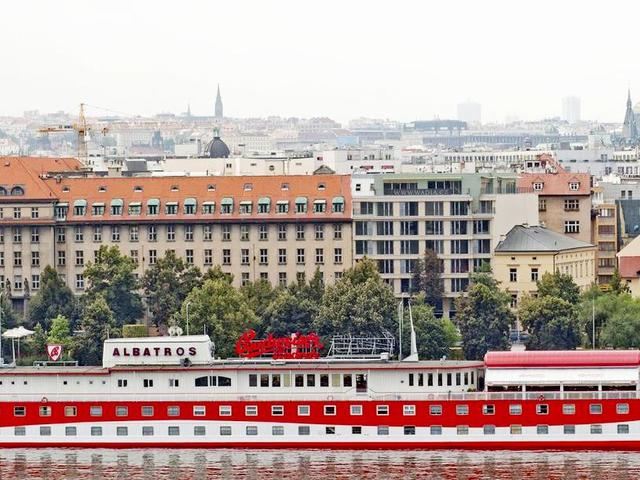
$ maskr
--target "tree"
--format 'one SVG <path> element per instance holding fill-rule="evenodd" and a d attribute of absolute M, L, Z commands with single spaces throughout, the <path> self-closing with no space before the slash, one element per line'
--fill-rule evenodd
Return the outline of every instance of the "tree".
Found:
<path fill-rule="evenodd" d="M 186 331 L 187 323 L 187 303 L 189 307 L 189 329 L 191 333 L 206 331 L 215 343 L 217 355 L 224 357 L 233 356 L 236 341 L 245 330 L 259 328 L 258 319 L 243 295 L 224 279 L 206 280 L 203 285 L 192 290 L 183 304 L 177 319 L 184 331 Z"/>
<path fill-rule="evenodd" d="M 264 279 L 259 279 L 255 281 L 247 283 L 240 288 L 240 292 L 244 297 L 250 307 L 259 319 L 264 319 L 266 310 L 277 295 L 279 290 L 277 288 L 273 288 L 270 282 Z"/>
<path fill-rule="evenodd" d="M 8 296 L 0 289 L 0 318 L 2 330 L 3 331 L 7 329 L 16 326 L 17 322 L 17 317 L 12 307 Z"/>
<path fill-rule="evenodd" d="M 564 299 L 572 305 L 578 304 L 580 297 L 580 289 L 574 281 L 572 276 L 568 274 L 562 274 L 557 271 L 554 273 L 545 273 L 537 283 L 537 291 L 539 297 L 552 296 Z"/>
<path fill-rule="evenodd" d="M 629 286 L 625 283 L 623 283 L 618 269 L 615 268 L 611 279 L 609 283 L 610 289 L 611 287 L 611 292 L 617 295 L 624 293 L 629 293 Z"/>
<path fill-rule="evenodd" d="M 344 272 L 343 277 L 333 285 L 326 288 L 319 311 L 314 320 L 314 325 L 320 335 L 327 336 L 339 333 L 350 333 L 356 335 L 365 335 L 378 334 L 383 330 L 394 332 L 396 328 L 396 313 L 397 305 L 392 291 L 388 285 L 384 283 L 377 270 L 375 261 L 365 258 L 359 262 L 352 268 Z"/>
<path fill-rule="evenodd" d="M 81 325 L 81 332 L 74 338 L 73 347 L 75 359 L 85 365 L 98 365 L 102 362 L 103 344 L 108 337 L 117 337 L 119 333 L 116 319 L 107 302 L 103 296 L 99 294 L 94 296 L 84 309 Z"/>
<path fill-rule="evenodd" d="M 423 257 L 417 261 L 414 270 L 412 280 L 412 293 L 424 293 L 424 300 L 427 304 L 435 307 L 442 301 L 443 289 L 443 282 L 441 277 L 442 271 L 442 261 L 438 259 L 437 255 L 433 250 L 427 249 Z"/>
<path fill-rule="evenodd" d="M 500 290 L 497 282 L 488 272 L 471 275 L 471 282 L 467 295 L 456 300 L 457 314 L 454 321 L 459 328 L 462 339 L 463 352 L 466 359 L 482 359 L 488 350 L 506 350 L 509 346 L 509 337 L 510 329 L 516 319 L 510 309 L 510 296 L 505 292 Z"/>
<path fill-rule="evenodd" d="M 451 355 L 451 349 L 459 340 L 459 334 L 454 324 L 447 318 L 436 318 L 432 307 L 426 304 L 422 298 L 418 298 L 415 305 L 411 306 L 411 313 L 413 320 L 416 337 L 418 353 L 421 359 L 432 360 L 437 360 Z M 403 354 L 407 354 L 407 347 L 410 343 L 409 310 L 405 309 L 403 344 Z"/>
<path fill-rule="evenodd" d="M 47 329 L 51 326 L 51 321 L 58 316 L 63 316 L 69 319 L 73 318 L 77 303 L 76 297 L 71 290 L 60 277 L 58 273 L 50 266 L 46 266 L 43 271 L 41 277 L 41 285 L 37 294 L 30 299 L 28 312 L 29 326 L 33 326 L 37 324 L 41 324 L 43 328 Z"/>
<path fill-rule="evenodd" d="M 173 251 L 168 251 L 162 258 L 158 259 L 156 263 L 148 268 L 142 278 L 141 282 L 153 322 L 158 326 L 167 324 L 172 314 L 178 310 L 191 290 L 202 283 L 202 274 L 197 267 L 187 265 L 183 259 L 176 256 Z"/>
<path fill-rule="evenodd" d="M 31 357 L 31 359 L 44 359 L 47 355 L 46 349 L 47 341 L 47 334 L 42 325 L 39 323 L 33 327 L 34 334 L 29 337 L 26 341 L 21 355 L 26 355 Z"/>
<path fill-rule="evenodd" d="M 233 283 L 234 277 L 232 274 L 227 273 L 223 271 L 220 265 L 216 265 L 216 266 L 207 270 L 204 274 L 202 278 L 202 284 L 207 280 L 215 280 L 219 279 L 231 284 Z"/>
<path fill-rule="evenodd" d="M 96 261 L 87 265 L 84 274 L 90 285 L 86 295 L 90 304 L 98 296 L 102 296 L 112 312 L 117 325 L 121 326 L 126 323 L 131 323 L 143 316 L 143 308 L 141 298 L 137 291 L 139 286 L 134 273 L 136 266 L 135 262 L 129 257 L 121 254 L 116 246 L 109 247 L 104 245 L 99 249 Z"/>
<path fill-rule="evenodd" d="M 596 348 L 640 348 L 640 299 L 633 298 L 628 294 L 603 293 L 598 290 L 598 295 L 592 296 L 587 293 L 583 294 L 583 300 L 579 308 L 578 316 L 586 334 L 588 347 L 592 345 L 593 321 L 595 318 Z"/>
<path fill-rule="evenodd" d="M 557 296 L 545 295 L 536 298 L 526 297 L 520 302 L 519 315 L 521 324 L 530 334 L 526 344 L 527 348 L 531 350 L 560 350 L 575 349 L 581 342 L 580 328 L 574 305 L 563 298 Z"/>
<path fill-rule="evenodd" d="M 47 344 L 58 344 L 63 346 L 63 354 L 65 357 L 69 355 L 72 342 L 71 325 L 69 320 L 66 317 L 59 315 L 53 319 L 47 338 Z"/>

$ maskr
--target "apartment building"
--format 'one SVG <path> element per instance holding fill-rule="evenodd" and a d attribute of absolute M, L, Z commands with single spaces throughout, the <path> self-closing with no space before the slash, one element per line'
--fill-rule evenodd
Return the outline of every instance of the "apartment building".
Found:
<path fill-rule="evenodd" d="M 516 307 L 522 296 L 534 294 L 537 290 L 537 281 L 546 273 L 558 272 L 571 275 L 578 286 L 583 289 L 587 288 L 594 282 L 596 269 L 596 249 L 594 245 L 570 237 L 539 226 L 525 225 L 515 225 L 495 248 L 494 257 L 494 276 L 500 283 L 512 296 L 512 307 Z"/>
<path fill-rule="evenodd" d="M 617 208 L 614 200 L 605 201 L 603 198 L 603 191 L 601 187 L 594 187 L 592 196 L 594 205 L 592 212 L 592 236 L 591 243 L 597 247 L 596 280 L 599 285 L 605 285 L 610 282 L 617 264 L 616 259 L 616 254 L 618 250 L 618 223 Z"/>
<path fill-rule="evenodd" d="M 39 286 L 40 271 L 48 264 L 54 265 L 75 293 L 81 293 L 87 286 L 84 276 L 85 265 L 94 260 L 100 245 L 114 245 L 137 262 L 139 275 L 168 251 L 172 250 L 191 264 L 205 270 L 216 265 L 233 275 L 236 286 L 259 279 L 267 279 L 273 284 L 287 284 L 304 277 L 310 277 L 318 267 L 327 282 L 333 282 L 352 264 L 351 201 L 349 176 L 334 175 L 289 176 L 118 178 L 43 176 L 32 175 L 21 180 L 22 194 L 0 196 L 0 261 L 0 280 L 11 282 L 11 293 L 15 306 L 20 308 Z"/>
<path fill-rule="evenodd" d="M 515 223 L 538 223 L 537 196 L 532 193 L 519 193 L 516 176 L 495 174 L 397 174 L 380 176 L 354 176 L 352 181 L 354 233 L 354 257 L 355 261 L 367 256 L 377 261 L 381 276 L 391 285 L 397 297 L 407 296 L 411 291 L 412 275 L 416 263 L 428 249 L 435 251 L 442 262 L 444 297 L 442 304 L 435 309 L 438 314 L 455 316 L 454 300 L 468 288 L 469 274 L 486 262 L 490 264 L 493 250 L 502 235 L 506 234 Z"/>
<path fill-rule="evenodd" d="M 538 205 L 540 224 L 553 231 L 564 234 L 588 244 L 591 240 L 591 208 L 592 210 L 590 175 L 585 173 L 569 173 L 559 167 L 556 172 L 522 173 L 518 179 L 518 187 L 531 190 L 538 194 Z"/>

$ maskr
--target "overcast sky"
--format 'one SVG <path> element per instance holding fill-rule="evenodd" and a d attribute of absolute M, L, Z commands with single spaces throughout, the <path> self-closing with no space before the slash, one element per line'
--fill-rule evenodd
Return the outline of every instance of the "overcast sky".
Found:
<path fill-rule="evenodd" d="M 628 86 L 635 101 L 640 101 L 640 57 L 637 31 L 640 2 L 616 0 L 605 2 L 557 0 L 515 1 L 379 1 L 365 0 L 223 1 L 157 0 L 49 1 L 14 0 L 2 2 L 0 114 L 20 114 L 27 109 L 76 111 L 80 101 L 127 113 L 185 112 L 188 101 L 194 114 L 212 114 L 216 85 L 220 82 L 226 116 L 327 116 L 343 121 L 361 116 L 406 120 L 456 117 L 456 104 L 469 98 L 483 105 L 483 120 L 503 121 L 507 115 L 532 120 L 561 114 L 561 97 L 572 94 L 582 98 L 582 118 L 622 122 Z"/>

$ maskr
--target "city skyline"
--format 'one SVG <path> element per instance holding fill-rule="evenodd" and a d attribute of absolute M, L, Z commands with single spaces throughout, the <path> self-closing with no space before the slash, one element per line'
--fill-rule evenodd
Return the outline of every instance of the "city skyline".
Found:
<path fill-rule="evenodd" d="M 571 94 L 582 98 L 582 119 L 606 122 L 622 122 L 627 88 L 640 92 L 640 67 L 633 62 L 634 46 L 626 39 L 637 6 L 623 4 L 629 15 L 620 16 L 615 5 L 599 11 L 580 10 L 581 23 L 571 21 L 579 4 L 573 1 L 554 6 L 554 16 L 546 15 L 548 1 L 526 10 L 526 24 L 534 31 L 559 31 L 564 38 L 579 40 L 586 31 L 596 31 L 609 41 L 566 51 L 555 48 L 557 36 L 523 33 L 521 12 L 494 4 L 423 5 L 406 1 L 393 10 L 382 3 L 369 3 L 366 10 L 358 5 L 330 3 L 310 14 L 303 6 L 289 2 L 265 5 L 260 3 L 208 4 L 185 2 L 180 9 L 171 8 L 169 3 L 117 2 L 92 7 L 88 16 L 81 2 L 28 2 L 7 4 L 9 23 L 0 36 L 5 43 L 14 45 L 6 53 L 0 114 L 19 115 L 25 110 L 74 112 L 80 102 L 104 106 L 117 111 L 145 115 L 166 112 L 183 113 L 189 104 L 194 115 L 212 115 L 217 83 L 222 86 L 228 117 L 327 116 L 343 122 L 358 116 L 404 120 L 456 117 L 456 105 L 468 97 L 481 104 L 483 120 L 499 123 L 512 116 L 527 120 L 560 116 L 560 99 Z M 601 68 L 589 68 L 596 58 Z M 487 15 L 498 8 L 501 15 Z M 465 31 L 464 40 L 456 32 Z"/>

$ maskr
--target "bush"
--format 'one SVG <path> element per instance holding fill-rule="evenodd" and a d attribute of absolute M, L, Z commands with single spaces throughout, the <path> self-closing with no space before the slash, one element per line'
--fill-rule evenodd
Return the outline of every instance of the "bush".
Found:
<path fill-rule="evenodd" d="M 122 333 L 124 338 L 134 338 L 147 337 L 149 332 L 148 333 L 148 328 L 146 325 L 138 324 L 123 325 Z"/>

